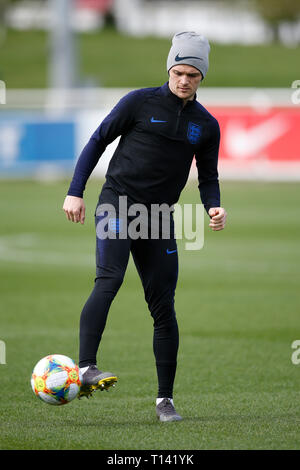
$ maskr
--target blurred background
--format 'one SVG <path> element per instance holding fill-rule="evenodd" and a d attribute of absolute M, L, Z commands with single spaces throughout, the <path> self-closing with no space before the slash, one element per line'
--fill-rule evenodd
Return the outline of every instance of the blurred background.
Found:
<path fill-rule="evenodd" d="M 132 88 L 158 86 L 167 81 L 166 60 L 173 33 L 182 30 L 194 30 L 207 36 L 211 43 L 210 70 L 198 93 L 198 99 L 219 120 L 222 132 L 222 142 L 220 152 L 220 175 L 222 179 L 300 180 L 300 150 L 297 133 L 300 124 L 299 109 L 299 84 L 300 2 L 291 0 L 101 0 L 0 0 L 0 90 L 0 173 L 2 178 L 12 177 L 59 178 L 69 175 L 80 152 L 91 134 L 118 99 Z M 92 176 L 103 176 L 109 160 L 116 146 L 117 141 L 108 148 Z"/>

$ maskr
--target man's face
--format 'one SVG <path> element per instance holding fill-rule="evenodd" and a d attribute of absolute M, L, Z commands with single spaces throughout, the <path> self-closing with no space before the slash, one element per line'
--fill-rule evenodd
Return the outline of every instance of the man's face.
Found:
<path fill-rule="evenodd" d="M 186 101 L 193 99 L 196 92 L 202 79 L 202 75 L 200 71 L 193 66 L 187 65 L 181 64 L 183 65 L 177 65 L 171 68 L 169 72 L 169 87 L 173 94 Z"/>

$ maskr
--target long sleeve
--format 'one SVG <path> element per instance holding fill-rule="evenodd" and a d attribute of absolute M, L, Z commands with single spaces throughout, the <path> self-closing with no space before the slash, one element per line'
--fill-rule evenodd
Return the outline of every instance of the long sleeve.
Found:
<path fill-rule="evenodd" d="M 88 179 L 106 148 L 109 144 L 115 140 L 118 136 L 126 134 L 134 122 L 135 111 L 140 101 L 140 95 L 137 90 L 129 93 L 119 101 L 117 105 L 112 110 L 109 115 L 105 118 L 93 134 L 88 142 L 82 151 L 76 164 L 73 177 L 67 194 L 72 196 L 83 197 L 83 193 Z"/>
<path fill-rule="evenodd" d="M 208 212 L 211 207 L 220 207 L 220 192 L 218 176 L 218 158 L 220 139 L 220 129 L 217 120 L 213 120 L 211 126 L 209 136 L 206 143 L 202 148 L 200 152 L 196 153 L 196 164 L 198 171 L 199 188 L 201 200 L 207 212 Z"/>
<path fill-rule="evenodd" d="M 101 151 L 95 140 L 91 138 L 87 144 L 82 151 L 76 165 L 73 177 L 67 194 L 72 196 L 83 197 L 83 193 L 85 189 L 85 186 L 88 179 L 96 165 L 105 148 Z"/>

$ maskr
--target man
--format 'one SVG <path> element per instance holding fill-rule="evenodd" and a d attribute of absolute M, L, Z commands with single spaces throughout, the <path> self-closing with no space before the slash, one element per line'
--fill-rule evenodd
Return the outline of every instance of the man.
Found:
<path fill-rule="evenodd" d="M 177 251 L 172 214 L 169 218 L 170 237 L 165 238 L 160 228 L 158 239 L 122 237 L 120 232 L 128 226 L 122 228 L 123 216 L 120 211 L 120 198 L 125 196 L 130 204 L 141 203 L 148 208 L 154 204 L 166 204 L 170 207 L 177 202 L 188 177 L 192 161 L 195 155 L 199 178 L 199 189 L 202 202 L 210 217 L 210 227 L 214 232 L 224 229 L 227 211 L 220 207 L 220 196 L 217 166 L 220 134 L 218 122 L 196 100 L 196 90 L 206 74 L 208 67 L 209 44 L 205 38 L 193 32 L 182 32 L 174 36 L 167 61 L 169 81 L 161 87 L 137 90 L 128 94 L 119 102 L 94 133 L 79 158 L 63 208 L 69 221 L 84 223 L 85 211 L 83 196 L 86 182 L 107 145 L 120 135 L 120 142 L 110 162 L 105 183 L 100 194 L 96 214 L 96 228 L 107 214 L 100 210 L 103 205 L 108 203 L 116 210 L 116 215 L 108 221 L 115 236 L 107 239 L 97 232 L 96 257 L 97 270 L 94 288 L 82 311 L 80 321 L 80 350 L 79 365 L 83 374 L 82 394 L 87 395 L 95 388 L 107 388 L 117 380 L 114 374 L 99 371 L 96 365 L 96 356 L 111 303 L 122 283 L 129 257 L 131 253 L 141 279 L 149 309 L 154 321 L 153 345 L 158 381 L 158 395 L 156 401 L 156 414 L 160 421 L 173 421 L 182 419 L 173 406 L 173 388 L 176 370 L 179 339 L 174 300 L 178 269 Z"/>

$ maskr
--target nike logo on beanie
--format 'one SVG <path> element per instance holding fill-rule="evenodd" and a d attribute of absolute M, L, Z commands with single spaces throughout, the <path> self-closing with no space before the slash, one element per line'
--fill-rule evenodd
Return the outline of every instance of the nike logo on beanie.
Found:
<path fill-rule="evenodd" d="M 194 59 L 203 60 L 202 58 L 194 56 L 188 56 L 180 57 L 178 53 L 175 58 L 175 61 L 178 61 L 176 62 L 188 59 Z"/>

